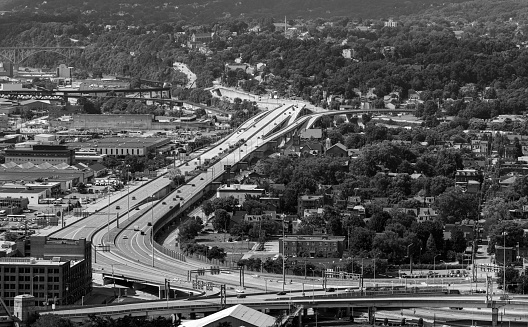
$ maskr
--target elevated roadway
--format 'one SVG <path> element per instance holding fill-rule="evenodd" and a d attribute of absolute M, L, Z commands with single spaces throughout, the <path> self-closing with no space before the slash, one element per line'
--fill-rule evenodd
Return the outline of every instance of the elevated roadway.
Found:
<path fill-rule="evenodd" d="M 245 141 L 244 146 L 233 151 L 185 184 L 170 193 L 171 183 L 166 173 L 151 181 L 141 188 L 112 202 L 105 208 L 52 234 L 51 237 L 76 239 L 85 238 L 91 240 L 95 249 L 93 256 L 96 261 L 94 266 L 109 271 L 110 266 L 114 273 L 136 279 L 156 282 L 162 285 L 165 278 L 171 279 L 187 276 L 187 271 L 202 267 L 204 263 L 188 263 L 174 259 L 158 251 L 153 249 L 151 236 L 154 229 L 159 230 L 162 226 L 156 224 L 163 218 L 173 219 L 185 211 L 195 202 L 201 199 L 208 190 L 212 182 L 220 178 L 224 172 L 224 165 L 235 165 L 259 146 L 259 140 L 271 130 L 274 121 L 286 119 L 293 114 L 297 108 L 290 106 L 284 106 L 272 111 L 261 113 L 246 122 L 222 142 L 195 158 L 179 166 L 180 169 L 189 171 L 200 165 L 203 161 L 217 157 L 238 142 Z M 206 276 L 204 279 L 238 285 L 238 276 L 233 275 Z M 99 251 L 102 245 L 109 246 L 110 252 Z M 248 283 L 248 286 L 261 287 L 260 283 Z M 139 226 L 144 235 L 135 230 L 134 226 Z M 117 228 L 117 218 L 120 222 L 120 229 Z M 131 208 L 130 214 L 126 212 L 125 208 Z M 124 212 L 116 212 L 118 206 Z"/>
<path fill-rule="evenodd" d="M 303 297 L 278 296 L 273 294 L 260 294 L 243 298 L 229 297 L 225 300 L 227 306 L 242 304 L 258 310 L 282 310 L 295 307 L 312 308 L 352 308 L 356 307 L 397 308 L 445 308 L 452 307 L 475 308 L 489 308 L 484 296 L 465 295 L 423 294 L 389 295 L 369 297 L 358 296 L 354 297 L 339 295 L 313 299 L 309 296 Z M 87 317 L 92 314 L 116 317 L 127 315 L 145 315 L 145 311 L 154 316 L 160 315 L 164 316 L 176 313 L 205 313 L 219 311 L 222 307 L 219 298 L 209 298 L 207 299 L 195 299 L 191 301 L 175 300 L 117 305 L 102 307 L 79 308 L 41 312 L 41 314 L 54 313 L 73 320 Z M 525 309 L 528 304 L 528 299 L 512 299 L 507 301 L 495 301 L 495 307 L 518 309 Z"/>
<path fill-rule="evenodd" d="M 95 266 L 101 269 L 110 267 L 120 275 L 140 280 L 151 281 L 162 284 L 165 279 L 182 281 L 187 275 L 187 271 L 206 266 L 206 263 L 189 260 L 179 260 L 169 256 L 153 247 L 152 233 L 157 233 L 167 223 L 171 222 L 203 197 L 205 193 L 212 189 L 212 185 L 223 176 L 225 165 L 235 165 L 267 142 L 274 140 L 303 127 L 308 126 L 325 115 L 356 113 L 356 110 L 321 112 L 313 114 L 301 113 L 303 109 L 293 105 L 284 105 L 274 110 L 261 113 L 247 121 L 221 143 L 214 146 L 199 157 L 179 166 L 183 170 L 192 170 L 206 160 L 217 158 L 229 148 L 237 144 L 243 144 L 226 155 L 203 172 L 171 192 L 170 180 L 164 174 L 131 194 L 109 204 L 105 210 L 81 220 L 53 234 L 52 237 L 71 238 L 89 238 L 95 246 L 104 245 L 109 246 L 110 252 L 95 251 L 94 257 L 97 261 Z M 239 276 L 234 274 L 228 275 L 200 275 L 200 279 L 234 286 L 239 283 Z M 112 212 L 116 207 L 127 208 L 130 200 L 130 208 L 139 208 L 139 210 L 132 210 L 130 214 L 120 213 L 121 227 L 117 228 L 116 213 L 112 217 Z M 263 289 L 262 280 L 247 280 L 246 287 Z M 123 221 L 125 214 L 130 216 L 130 220 Z M 138 226 L 143 233 L 138 232 L 133 226 Z M 276 288 L 280 285 L 270 285 L 270 289 Z"/>

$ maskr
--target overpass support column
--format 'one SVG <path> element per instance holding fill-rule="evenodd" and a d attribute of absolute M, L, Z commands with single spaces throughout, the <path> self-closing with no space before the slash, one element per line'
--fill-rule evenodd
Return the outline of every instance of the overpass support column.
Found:
<path fill-rule="evenodd" d="M 369 307 L 368 310 L 368 314 L 369 324 L 375 324 L 375 317 L 376 307 Z"/>
<path fill-rule="evenodd" d="M 303 327 L 304 326 L 303 323 L 303 318 L 305 309 L 303 309 L 299 311 L 298 318 L 298 325 L 299 327 Z"/>
<path fill-rule="evenodd" d="M 498 322 L 498 308 L 494 307 L 492 309 L 492 326 L 495 327 L 497 326 Z"/>

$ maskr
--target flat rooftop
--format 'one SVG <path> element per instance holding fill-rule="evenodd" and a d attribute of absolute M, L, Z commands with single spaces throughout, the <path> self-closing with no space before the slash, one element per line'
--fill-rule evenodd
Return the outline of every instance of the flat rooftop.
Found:
<path fill-rule="evenodd" d="M 42 193 L 43 191 L 43 189 L 33 189 L 33 190 L 14 188 L 7 188 L 3 187 L 1 188 L 0 189 L 0 193 L 12 193 L 25 194 L 29 194 Z"/>
<path fill-rule="evenodd" d="M 121 147 L 126 148 L 150 146 L 163 145 L 170 142 L 170 139 L 166 138 L 148 137 L 136 137 L 132 138 L 128 137 L 109 137 L 111 138 L 95 139 L 84 142 L 77 142 L 65 143 L 70 149 L 75 148 L 89 148 L 112 147 L 116 148 Z"/>
<path fill-rule="evenodd" d="M 51 170 L 29 169 L 0 169 L 0 181 L 5 182 L 11 182 L 17 180 L 29 181 L 33 181 L 39 178 L 48 178 L 50 183 L 65 181 L 68 181 L 74 179 L 79 178 L 79 175 L 83 175 L 84 172 L 81 170 L 76 171 L 76 173 L 70 170 L 66 171 L 62 170 Z M 56 175 L 61 176 L 58 178 L 53 178 L 58 176 Z"/>
<path fill-rule="evenodd" d="M 345 237 L 346 236 L 337 236 L 317 235 L 308 235 L 304 236 L 300 235 L 298 236 L 287 236 L 284 238 L 280 238 L 281 240 L 290 241 L 344 241 Z"/>
<path fill-rule="evenodd" d="M 237 184 L 236 184 L 232 184 L 232 185 L 228 187 L 227 185 L 222 185 L 216 190 L 223 191 L 263 191 L 263 189 L 259 188 L 258 189 L 258 185 Z"/>
<path fill-rule="evenodd" d="M 26 264 L 34 266 L 59 266 L 67 264 L 69 264 L 69 261 L 62 261 L 50 259 L 48 260 L 39 259 L 23 257 L 21 258 L 0 258 L 0 265 L 17 265 Z"/>

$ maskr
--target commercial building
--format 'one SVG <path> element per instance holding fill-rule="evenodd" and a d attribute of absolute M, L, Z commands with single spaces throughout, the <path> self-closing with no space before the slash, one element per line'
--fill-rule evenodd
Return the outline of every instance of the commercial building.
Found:
<path fill-rule="evenodd" d="M 0 197 L 0 210 L 5 210 L 10 214 L 16 214 L 20 212 L 20 211 L 28 208 L 29 202 L 28 198 L 24 197 Z"/>
<path fill-rule="evenodd" d="M 39 205 L 39 199 L 42 199 L 50 197 L 50 191 L 46 189 L 24 189 L 8 188 L 2 187 L 0 190 L 0 198 L 27 198 L 30 205 Z"/>
<path fill-rule="evenodd" d="M 337 258 L 342 257 L 345 237 L 341 236 L 315 235 L 308 235 L 304 236 L 298 235 L 300 236 L 289 236 L 279 239 L 279 247 L 280 253 L 290 257 L 333 257 Z"/>
<path fill-rule="evenodd" d="M 90 292 L 92 288 L 91 243 L 83 239 L 77 240 L 51 239 L 44 236 L 34 236 L 18 245 L 18 250 L 27 253 L 28 248 L 30 257 L 18 258 L 0 258 L 0 295 L 5 301 L 8 306 L 13 307 L 13 297 L 23 294 L 33 294 L 38 305 L 45 303 L 68 304 L 74 303 Z"/>
<path fill-rule="evenodd" d="M 62 191 L 69 190 L 74 186 L 81 182 L 85 184 L 90 182 L 94 176 L 94 172 L 88 168 L 84 169 L 57 169 L 56 167 L 50 168 L 39 168 L 40 165 L 28 168 L 18 166 L 10 167 L 6 167 L 7 163 L 3 165 L 0 165 L 0 183 L 10 183 L 14 181 L 21 183 L 33 182 L 37 180 L 41 179 L 50 183 L 59 182 Z"/>
<path fill-rule="evenodd" d="M 255 196 L 259 197 L 264 194 L 264 189 L 258 187 L 258 185 L 234 184 L 229 186 L 227 185 L 221 185 L 217 190 L 217 198 L 227 198 L 231 196 L 238 200 L 239 204 L 242 205 L 245 200 L 247 195 Z"/>
<path fill-rule="evenodd" d="M 57 66 L 57 77 L 62 78 L 72 78 L 72 73 L 73 67 L 69 67 L 64 64 L 60 64 L 58 68 Z"/>
<path fill-rule="evenodd" d="M 71 149 L 87 149 L 92 152 L 102 155 L 119 156 L 133 155 L 138 156 L 145 156 L 149 153 L 153 152 L 157 149 L 170 143 L 170 139 L 166 138 L 144 137 L 136 137 L 132 138 L 120 137 L 109 137 L 111 138 L 96 139 L 85 142 L 78 142 L 68 143 L 68 147 Z"/>
<path fill-rule="evenodd" d="M 112 115 L 74 114 L 73 117 L 73 124 L 72 128 L 76 129 L 101 130 L 121 131 L 140 130 L 152 130 L 152 115 L 138 115 L 134 114 Z"/>
<path fill-rule="evenodd" d="M 34 145 L 31 147 L 24 148 L 6 149 L 5 152 L 5 162 L 13 162 L 19 164 L 30 162 L 34 164 L 39 164 L 47 162 L 53 164 L 65 163 L 69 165 L 74 164 L 74 151 L 65 146 L 57 145 Z"/>
<path fill-rule="evenodd" d="M 0 62 L 0 76 L 13 77 L 13 64 L 10 62 Z"/>

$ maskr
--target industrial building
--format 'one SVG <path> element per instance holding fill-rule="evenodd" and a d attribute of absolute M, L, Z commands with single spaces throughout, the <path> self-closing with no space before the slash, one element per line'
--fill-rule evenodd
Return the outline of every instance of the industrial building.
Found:
<path fill-rule="evenodd" d="M 28 240 L 24 240 L 22 244 L 17 244 L 19 251 L 26 252 L 29 247 L 30 257 L 16 258 L 0 258 L 0 296 L 5 302 L 8 307 L 12 307 L 15 296 L 23 294 L 32 294 L 39 306 L 53 303 L 60 304 L 70 304 L 76 302 L 92 290 L 91 243 L 85 239 L 77 240 L 53 239 L 42 236 L 33 236 Z"/>
<path fill-rule="evenodd" d="M 22 167 L 15 165 L 12 167 L 8 164 L 2 164 L 0 167 L 0 185 L 7 183 L 11 183 L 16 182 L 20 184 L 32 183 L 40 179 L 50 183 L 59 182 L 61 191 L 71 190 L 71 188 L 79 183 L 88 183 L 94 178 L 94 171 L 88 168 L 82 169 L 57 169 L 56 167 L 46 168 L 40 166 L 28 167 Z"/>
<path fill-rule="evenodd" d="M 110 115 L 75 114 L 73 117 L 73 126 L 70 127 L 75 129 L 96 130 L 125 131 L 136 130 L 152 130 L 153 115 L 128 114 Z"/>
<path fill-rule="evenodd" d="M 157 149 L 170 143 L 170 139 L 166 138 L 142 137 L 127 138 L 123 137 L 109 137 L 111 138 L 95 139 L 85 142 L 78 142 L 68 143 L 68 147 L 71 149 L 88 149 L 88 151 L 111 156 L 124 156 L 128 155 L 143 156 L 153 152 Z"/>
<path fill-rule="evenodd" d="M 31 147 L 18 147 L 14 149 L 5 149 L 5 162 L 13 162 L 19 164 L 30 162 L 34 164 L 39 164 L 47 162 L 53 164 L 65 163 L 69 165 L 74 164 L 74 151 L 65 146 L 57 145 L 38 145 L 36 144 Z"/>
<path fill-rule="evenodd" d="M 47 189 L 24 189 L 10 188 L 0 187 L 0 198 L 27 198 L 30 205 L 38 205 L 40 199 L 42 199 L 50 197 L 50 191 Z"/>

